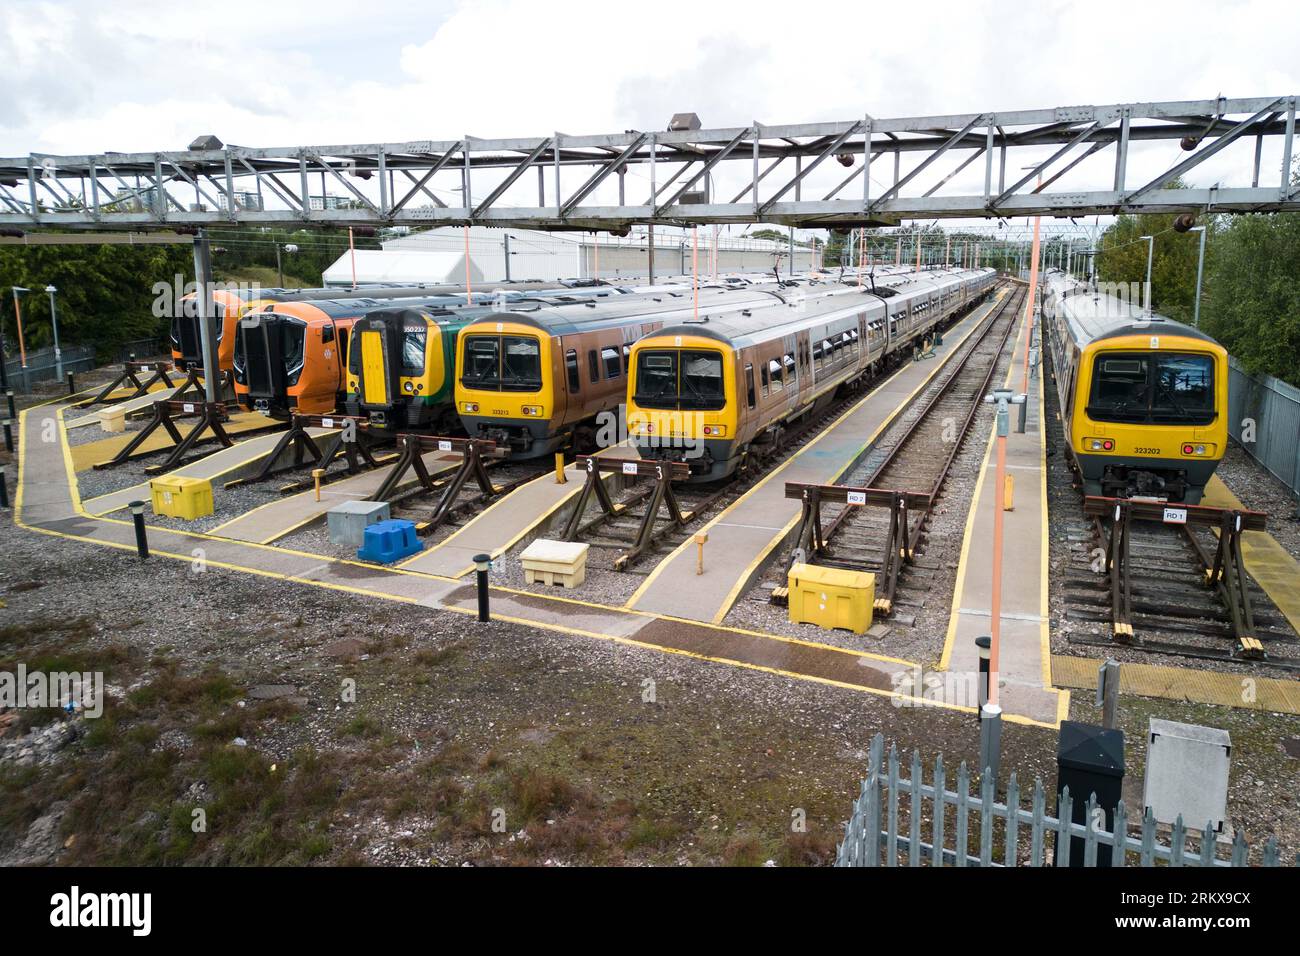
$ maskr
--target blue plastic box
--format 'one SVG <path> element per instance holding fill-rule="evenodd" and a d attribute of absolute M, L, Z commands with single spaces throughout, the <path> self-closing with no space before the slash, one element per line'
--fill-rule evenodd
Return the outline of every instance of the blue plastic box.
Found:
<path fill-rule="evenodd" d="M 418 538 L 413 521 L 402 519 L 390 519 L 371 524 L 365 528 L 363 543 L 356 553 L 359 559 L 387 564 L 392 563 L 419 552 L 423 549 L 423 544 Z"/>

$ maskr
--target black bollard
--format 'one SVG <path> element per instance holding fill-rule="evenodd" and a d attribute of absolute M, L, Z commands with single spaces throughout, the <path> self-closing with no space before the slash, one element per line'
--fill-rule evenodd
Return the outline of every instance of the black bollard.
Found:
<path fill-rule="evenodd" d="M 478 621 L 487 623 L 490 619 L 489 604 L 488 580 L 491 558 L 489 554 L 479 554 L 474 557 L 476 577 L 478 604 Z"/>
<path fill-rule="evenodd" d="M 131 501 L 129 506 L 133 517 L 137 548 L 139 556 L 142 560 L 148 558 L 149 554 L 144 517 L 145 502 L 141 500 Z"/>
<path fill-rule="evenodd" d="M 979 685 L 977 693 L 978 700 L 977 721 L 981 719 L 979 711 L 988 702 L 990 692 L 991 636 L 981 636 L 976 639 L 979 658 Z"/>
<path fill-rule="evenodd" d="M 7 486 L 6 467 L 4 464 L 0 464 L 0 509 L 8 509 L 10 506 Z"/>
<path fill-rule="evenodd" d="M 14 449 L 12 430 L 12 424 L 10 420 L 6 419 L 3 424 L 4 439 L 6 450 L 12 453 Z"/>
<path fill-rule="evenodd" d="M 8 405 L 8 418 L 13 419 L 17 418 L 16 414 L 15 393 L 13 389 L 6 389 L 6 397 Z"/>
<path fill-rule="evenodd" d="M 71 370 L 66 373 L 66 379 L 69 395 L 75 395 L 74 373 Z"/>

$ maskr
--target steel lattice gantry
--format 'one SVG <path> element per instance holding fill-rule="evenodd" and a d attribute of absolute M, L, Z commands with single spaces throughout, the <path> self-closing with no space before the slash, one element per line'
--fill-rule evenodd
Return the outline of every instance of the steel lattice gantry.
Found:
<path fill-rule="evenodd" d="M 692 224 L 774 222 L 810 227 L 885 225 L 907 218 L 1062 216 L 1162 211 L 1267 211 L 1300 208 L 1300 189 L 1289 176 L 1294 150 L 1296 96 L 1055 108 L 957 115 L 767 126 L 508 139 L 482 139 L 259 149 L 228 147 L 168 152 L 0 159 L 0 223 L 24 227 L 131 228 L 222 224 L 508 225 L 547 229 L 624 229 L 632 223 Z M 1161 188 L 1237 142 L 1247 152 L 1253 140 L 1255 163 L 1239 162 L 1241 182 L 1193 188 Z M 1182 142 L 1180 159 L 1155 176 L 1131 176 L 1131 152 L 1152 141 Z M 1098 179 L 1098 163 L 1080 165 L 1105 149 L 1114 157 Z M 437 196 L 458 179 L 459 207 Z"/>

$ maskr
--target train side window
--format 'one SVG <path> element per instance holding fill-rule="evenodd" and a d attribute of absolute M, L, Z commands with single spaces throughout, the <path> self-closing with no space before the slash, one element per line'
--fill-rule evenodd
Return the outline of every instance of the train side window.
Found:
<path fill-rule="evenodd" d="M 747 398 L 748 408 L 755 408 L 756 398 L 754 373 L 752 364 L 746 364 L 745 369 L 745 373 L 747 388 Z"/>
<path fill-rule="evenodd" d="M 604 366 L 606 379 L 611 379 L 619 377 L 622 370 L 621 358 L 618 350 L 612 347 L 604 347 L 601 352 L 601 356 Z"/>
<path fill-rule="evenodd" d="M 588 351 L 589 378 L 592 383 L 597 383 L 600 379 L 600 369 L 598 356 L 596 350 L 593 349 Z"/>
<path fill-rule="evenodd" d="M 797 374 L 796 376 L 797 368 L 794 353 L 787 353 L 784 357 L 784 379 L 792 385 L 796 384 Z"/>
<path fill-rule="evenodd" d="M 333 342 L 335 337 L 334 328 L 331 324 L 330 326 L 325 326 L 322 331 L 322 343 L 325 344 Z"/>
<path fill-rule="evenodd" d="M 626 375 L 630 370 L 630 362 L 631 344 L 624 344 L 622 348 L 623 364 L 623 371 Z"/>
<path fill-rule="evenodd" d="M 762 396 L 766 398 L 769 394 L 769 368 L 775 362 L 770 362 L 761 366 L 760 370 L 761 392 Z"/>
<path fill-rule="evenodd" d="M 565 360 L 568 386 L 570 394 L 575 394 L 580 391 L 579 368 L 577 354 L 576 350 L 571 349 L 566 351 L 565 356 Z"/>
<path fill-rule="evenodd" d="M 771 383 L 771 388 L 773 392 L 780 392 L 783 388 L 784 372 L 782 362 L 774 359 L 769 362 L 768 367 L 769 376 Z M 790 360 L 790 356 L 786 356 L 786 360 Z"/>

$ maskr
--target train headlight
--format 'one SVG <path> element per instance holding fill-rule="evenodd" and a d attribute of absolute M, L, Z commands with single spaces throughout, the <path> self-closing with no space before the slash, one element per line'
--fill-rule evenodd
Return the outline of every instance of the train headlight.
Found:
<path fill-rule="evenodd" d="M 1084 440 L 1086 448 L 1093 451 L 1110 451 L 1114 449 L 1114 441 L 1109 439 L 1092 438 Z"/>
<path fill-rule="evenodd" d="M 478 403 L 472 402 L 464 402 L 462 405 L 462 410 L 466 413 L 476 413 L 479 409 Z"/>
<path fill-rule="evenodd" d="M 408 393 L 412 393 L 414 390 L 414 386 L 412 382 L 408 380 L 403 385 L 403 389 Z"/>
<path fill-rule="evenodd" d="M 529 416 L 538 417 L 542 415 L 542 406 L 536 405 L 525 405 L 521 407 L 521 411 L 524 416 Z"/>
<path fill-rule="evenodd" d="M 1214 446 L 1208 446 L 1204 444 L 1199 444 L 1187 443 L 1182 446 L 1182 451 L 1184 455 L 1204 456 Z"/>
<path fill-rule="evenodd" d="M 725 426 L 719 425 L 705 425 L 702 429 L 703 435 L 707 437 L 723 437 L 726 431 Z"/>

